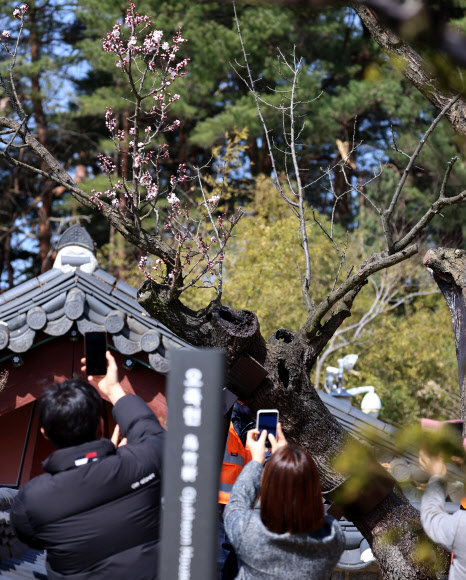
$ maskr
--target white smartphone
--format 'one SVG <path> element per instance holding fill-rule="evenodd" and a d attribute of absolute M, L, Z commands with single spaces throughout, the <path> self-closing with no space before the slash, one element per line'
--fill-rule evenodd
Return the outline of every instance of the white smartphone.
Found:
<path fill-rule="evenodd" d="M 277 435 L 277 426 L 279 418 L 279 413 L 277 409 L 262 409 L 257 412 L 256 427 L 260 432 L 259 437 L 263 430 L 266 430 L 268 434 L 273 434 L 276 439 Z M 271 446 L 268 436 L 266 439 L 266 446 L 269 447 Z"/>

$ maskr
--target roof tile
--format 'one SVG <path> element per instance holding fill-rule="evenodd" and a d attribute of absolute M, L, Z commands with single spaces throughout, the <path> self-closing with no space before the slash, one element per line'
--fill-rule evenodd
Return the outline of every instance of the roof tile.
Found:
<path fill-rule="evenodd" d="M 15 309 L 19 309 L 21 307 L 22 311 L 26 310 L 33 305 L 33 298 L 39 296 L 43 294 L 43 289 L 40 287 L 38 287 L 34 290 L 20 295 L 12 300 L 9 301 L 2 305 L 0 309 L 0 319 L 2 316 L 2 312 L 6 313 L 10 312 Z"/>
<path fill-rule="evenodd" d="M 107 294 L 110 294 L 112 287 L 98 278 L 92 275 L 88 274 L 84 272 L 77 268 L 76 273 L 77 277 L 88 284 L 92 287 L 98 288 Z"/>
<path fill-rule="evenodd" d="M 120 280 L 117 281 L 116 288 L 127 294 L 136 300 L 137 300 L 137 295 L 138 289 L 134 288 L 125 282 Z"/>
<path fill-rule="evenodd" d="M 43 284 L 47 283 L 64 273 L 60 269 L 56 268 L 52 268 L 52 269 L 45 272 L 37 277 L 38 281 L 42 284 Z"/>
<path fill-rule="evenodd" d="M 116 281 L 116 278 L 110 274 L 101 269 L 96 269 L 98 270 L 94 271 L 93 276 L 96 277 L 110 285 L 114 285 Z"/>
<path fill-rule="evenodd" d="M 5 302 L 8 302 L 19 296 L 21 296 L 33 289 L 39 287 L 39 282 L 37 278 L 32 279 L 27 281 L 3 293 L 2 296 Z"/>
<path fill-rule="evenodd" d="M 42 308 L 48 313 L 51 313 L 57 310 L 62 309 L 65 303 L 66 299 L 66 294 L 62 292 L 56 296 L 41 304 Z"/>
<path fill-rule="evenodd" d="M 90 308 L 99 314 L 105 316 L 114 309 L 113 308 L 101 301 L 96 298 L 90 294 L 86 294 L 86 300 Z"/>
<path fill-rule="evenodd" d="M 125 292 L 122 291 L 116 288 L 115 287 L 112 291 L 112 296 L 113 296 L 119 300 L 123 301 L 126 304 L 128 304 L 134 307 L 134 306 L 138 304 L 136 299 L 131 296 Z M 143 310 L 142 308 L 141 306 L 141 310 Z"/>

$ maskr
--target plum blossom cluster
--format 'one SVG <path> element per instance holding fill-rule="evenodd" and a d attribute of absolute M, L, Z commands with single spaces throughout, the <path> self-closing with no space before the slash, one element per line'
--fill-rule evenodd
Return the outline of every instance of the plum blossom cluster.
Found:
<path fill-rule="evenodd" d="M 187 179 L 186 165 L 179 167 L 175 175 L 170 179 L 168 191 L 163 192 L 163 188 L 160 183 L 160 165 L 169 159 L 169 148 L 167 143 L 154 145 L 155 137 L 162 132 L 171 132 L 181 125 L 180 120 L 168 121 L 170 106 L 180 99 L 180 94 L 169 92 L 169 86 L 179 77 L 184 77 L 188 59 L 176 62 L 176 55 L 185 41 L 179 29 L 170 41 L 163 38 L 164 33 L 155 26 L 149 16 L 141 15 L 136 12 L 135 4 L 130 0 L 124 21 L 116 23 L 113 28 L 102 41 L 104 51 L 112 53 L 117 57 L 116 64 L 129 79 L 129 84 L 138 102 L 134 115 L 129 118 L 131 126 L 126 131 L 120 128 L 121 122 L 109 106 L 106 111 L 105 122 L 118 153 L 131 158 L 133 176 L 131 187 L 138 189 L 127 196 L 126 211 L 135 213 L 148 204 L 154 206 L 162 192 L 167 196 L 174 193 L 174 189 Z M 115 166 L 111 159 L 100 155 L 99 164 L 103 172 L 108 174 L 111 181 Z M 100 196 L 94 195 L 95 200 L 104 194 L 100 191 Z"/>
<path fill-rule="evenodd" d="M 102 154 L 99 154 L 98 157 L 99 161 L 98 165 L 100 166 L 103 173 L 112 173 L 115 171 L 116 167 L 111 158 Z"/>
<path fill-rule="evenodd" d="M 185 42 L 180 29 L 169 39 L 154 23 L 150 17 L 138 14 L 133 1 L 129 0 L 126 16 L 122 22 L 117 22 L 102 41 L 103 50 L 115 56 L 115 65 L 127 79 L 132 95 L 126 101 L 134 104 L 133 111 L 125 113 L 126 118 L 106 107 L 105 124 L 114 143 L 117 156 L 98 155 L 100 169 L 108 176 L 109 186 L 105 191 L 92 191 L 90 199 L 101 211 L 109 202 L 116 210 L 132 217 L 132 222 L 139 227 L 142 221 L 152 214 L 158 222 L 164 215 L 163 231 L 171 246 L 176 249 L 177 258 L 159 258 L 154 261 L 144 256 L 139 262 L 139 267 L 148 279 L 160 281 L 174 286 L 179 277 L 196 281 L 203 275 L 217 275 L 224 258 L 224 248 L 231 232 L 223 223 L 224 215 L 216 215 L 221 196 L 213 195 L 199 206 L 196 212 L 190 211 L 196 205 L 189 192 L 193 189 L 185 183 L 193 178 L 185 163 L 178 164 L 170 177 L 166 176 L 167 168 L 171 166 L 169 144 L 159 135 L 176 131 L 182 123 L 170 110 L 181 98 L 180 93 L 173 91 L 173 84 L 185 75 L 189 59 L 179 57 L 179 52 Z M 114 181 L 119 161 L 130 161 L 124 165 L 130 169 L 115 185 Z"/>
<path fill-rule="evenodd" d="M 141 59 L 152 73 L 160 69 L 158 60 L 169 64 L 174 61 L 181 44 L 185 42 L 179 30 L 173 38 L 172 45 L 167 41 L 162 42 L 163 36 L 163 30 L 154 29 L 144 32 L 154 24 L 148 16 L 141 16 L 136 12 L 134 3 L 130 1 L 124 23 L 129 32 L 125 34 L 123 30 L 123 24 L 117 22 L 112 29 L 103 40 L 103 49 L 107 52 L 112 52 L 117 56 L 116 67 L 122 68 L 125 72 L 129 72 L 130 61 Z M 173 80 L 178 76 L 183 76 L 187 73 L 182 70 L 187 66 L 188 58 L 174 66 L 166 66 L 167 77 Z M 171 83 L 165 78 L 166 87 Z"/>
<path fill-rule="evenodd" d="M 97 206 L 99 210 L 103 210 L 103 203 L 101 199 L 102 197 L 106 197 L 111 203 L 113 207 L 120 207 L 120 201 L 119 199 L 121 195 L 127 199 L 129 198 L 129 193 L 125 188 L 123 183 L 119 179 L 117 183 L 111 184 L 111 187 L 103 192 L 92 189 L 91 191 L 91 195 L 89 199 Z"/>
<path fill-rule="evenodd" d="M 147 268 L 148 262 L 149 261 L 147 256 L 142 256 L 139 261 L 138 266 L 148 280 L 155 280 L 155 275 L 163 278 L 167 277 L 172 278 L 173 274 L 165 276 L 165 272 L 162 266 L 167 263 L 167 259 L 156 259 L 154 264 L 151 268 L 152 272 L 151 274 Z"/>
<path fill-rule="evenodd" d="M 27 4 L 23 4 L 21 5 L 13 11 L 13 15 L 15 19 L 22 19 L 22 18 L 26 13 L 28 11 L 29 7 Z"/>
<path fill-rule="evenodd" d="M 11 37 L 11 33 L 7 30 L 3 30 L 0 36 L 0 44 L 8 54 L 12 54 L 10 50 L 8 45 L 8 41 Z"/>
<path fill-rule="evenodd" d="M 11 32 L 5 28 L 0 35 L 0 44 L 5 50 L 8 54 L 12 55 L 8 45 L 8 41 L 11 37 Z M 25 15 L 30 7 L 26 4 L 22 4 L 12 12 L 15 19 L 21 20 L 21 26 L 22 26 Z"/>
<path fill-rule="evenodd" d="M 232 226 L 229 230 L 223 226 L 224 214 L 218 217 L 214 235 L 206 233 L 209 229 L 205 226 L 201 232 L 201 222 L 192 218 L 187 206 L 182 207 L 179 197 L 172 191 L 166 199 L 170 205 L 164 229 L 178 245 L 178 256 L 174 267 L 168 267 L 167 261 L 157 260 L 149 272 L 147 268 L 148 261 L 147 257 L 139 264 L 147 279 L 172 283 L 182 274 L 184 280 L 189 274 L 196 280 L 201 276 L 207 274 L 214 276 L 219 276 L 218 268 L 224 262 L 224 248 L 231 234 Z M 203 204 L 209 208 L 210 213 L 215 211 L 220 200 L 220 195 L 214 195 Z M 165 269 L 161 269 L 161 264 L 165 264 Z M 201 271 L 197 276 L 193 273 Z"/>

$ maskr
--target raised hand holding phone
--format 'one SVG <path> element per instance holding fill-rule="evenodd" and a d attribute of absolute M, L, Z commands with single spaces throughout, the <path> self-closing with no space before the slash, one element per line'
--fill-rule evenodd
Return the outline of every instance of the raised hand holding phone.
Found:
<path fill-rule="evenodd" d="M 251 459 L 263 465 L 265 464 L 266 451 L 265 440 L 266 442 L 267 433 L 264 429 L 261 434 L 258 429 L 253 429 L 247 432 L 247 446 L 251 454 Z"/>
<path fill-rule="evenodd" d="M 287 441 L 284 435 L 281 427 L 281 423 L 277 423 L 277 434 L 276 438 L 273 434 L 269 434 L 269 439 L 271 443 L 272 453 L 272 454 L 280 448 L 287 445 Z"/>
<path fill-rule="evenodd" d="M 437 475 L 442 477 L 446 477 L 447 473 L 447 468 L 445 462 L 441 456 L 430 456 L 425 449 L 420 449 L 419 454 L 419 462 L 421 469 L 427 473 L 431 477 Z"/>
<path fill-rule="evenodd" d="M 90 375 L 87 371 L 86 359 L 82 357 L 81 361 L 83 365 L 81 368 L 82 372 L 86 372 L 88 375 L 88 379 L 90 382 L 95 381 L 99 389 L 110 401 L 114 405 L 122 397 L 126 394 L 119 382 L 118 375 L 118 368 L 114 358 L 107 350 L 106 355 L 106 360 L 108 363 L 105 375 L 96 376 Z"/>
<path fill-rule="evenodd" d="M 277 409 L 262 409 L 257 412 L 256 429 L 261 433 L 265 430 L 269 436 L 272 435 L 276 438 L 277 436 L 277 428 L 279 413 Z M 271 446 L 271 440 L 267 437 L 265 444 L 269 449 Z"/>

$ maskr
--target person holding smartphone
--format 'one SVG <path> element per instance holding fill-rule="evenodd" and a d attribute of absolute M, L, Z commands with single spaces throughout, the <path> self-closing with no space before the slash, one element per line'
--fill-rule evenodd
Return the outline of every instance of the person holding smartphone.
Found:
<path fill-rule="evenodd" d="M 309 454 L 302 448 L 286 441 L 279 422 L 276 437 L 265 430 L 254 429 L 248 432 L 247 444 L 253 458 L 243 469 L 233 487 L 229 502 L 225 508 L 224 519 L 226 532 L 242 564 L 236 580 L 252 580 L 265 577 L 283 580 L 301 578 L 328 579 L 342 554 L 345 543 L 343 533 L 337 521 L 324 513 L 320 481 L 316 466 Z M 271 443 L 272 455 L 264 467 L 266 452 L 266 437 Z M 253 509 L 259 492 L 261 499 L 260 513 Z"/>
<path fill-rule="evenodd" d="M 101 419 L 102 399 L 97 389 L 86 381 L 73 379 L 51 386 L 44 394 L 39 403 L 39 422 L 42 432 L 56 448 L 43 464 L 44 473 L 21 487 L 12 504 L 11 521 L 20 540 L 35 548 L 47 550 L 47 572 L 49 580 L 127 580 L 131 578 L 139 580 L 153 580 L 157 579 L 162 457 L 165 432 L 154 413 L 140 397 L 125 392 L 119 382 L 116 361 L 107 350 L 106 358 L 108 365 L 105 376 L 88 376 L 88 381 L 94 381 L 100 391 L 113 405 L 113 415 L 124 439 L 118 446 L 119 432 L 114 433 L 114 442 L 98 436 Z"/>
<path fill-rule="evenodd" d="M 458 580 L 466 578 L 466 511 L 460 509 L 452 514 L 447 513 L 445 507 L 447 476 L 447 468 L 444 458 L 440 455 L 430 455 L 424 448 L 419 451 L 419 465 L 429 476 L 428 484 L 421 501 L 421 522 L 424 530 L 431 540 L 453 553 L 448 579 L 453 580 Z"/>

